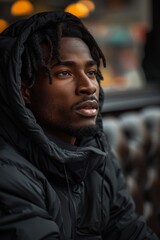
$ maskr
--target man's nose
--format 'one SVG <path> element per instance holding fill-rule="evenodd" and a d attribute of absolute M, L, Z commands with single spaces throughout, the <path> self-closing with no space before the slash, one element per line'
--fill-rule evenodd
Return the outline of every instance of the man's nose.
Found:
<path fill-rule="evenodd" d="M 96 93 L 98 85 L 97 80 L 95 79 L 91 79 L 86 75 L 81 76 L 77 81 L 77 84 L 76 91 L 78 95 L 80 95 L 84 94 L 91 95 L 95 93 Z"/>

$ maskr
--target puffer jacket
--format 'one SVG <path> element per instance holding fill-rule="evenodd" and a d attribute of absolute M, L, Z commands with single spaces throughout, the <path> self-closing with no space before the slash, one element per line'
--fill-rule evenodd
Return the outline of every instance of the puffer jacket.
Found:
<path fill-rule="evenodd" d="M 21 79 L 20 75 L 21 69 L 21 56 L 23 52 L 25 42 L 32 32 L 43 26 L 48 22 L 59 22 L 73 17 L 69 14 L 59 12 L 42 13 L 20 22 L 12 25 L 0 35 L 0 110 L 1 114 L 0 121 L 0 239 L 5 240 L 91 240 L 131 240 L 158 239 L 154 233 L 148 228 L 143 218 L 136 215 L 134 211 L 134 204 L 127 190 L 125 181 L 117 161 L 112 154 L 103 133 L 100 114 L 99 114 L 97 122 L 98 129 L 93 137 L 83 139 L 78 146 L 71 146 L 56 139 L 51 138 L 45 134 L 41 127 L 37 124 L 32 112 L 25 105 L 21 93 Z"/>

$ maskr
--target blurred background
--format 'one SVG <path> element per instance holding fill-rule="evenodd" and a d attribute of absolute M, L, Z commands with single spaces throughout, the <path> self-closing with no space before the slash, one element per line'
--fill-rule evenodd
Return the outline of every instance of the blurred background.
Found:
<path fill-rule="evenodd" d="M 113 151 L 119 161 L 127 181 L 128 188 L 135 200 L 137 213 L 144 215 L 149 225 L 157 234 L 160 238 L 160 29 L 159 6 L 159 0 L 56 0 L 0 0 L 0 33 L 12 23 L 22 18 L 27 18 L 35 13 L 44 11 L 61 10 L 68 11 L 81 18 L 99 44 L 107 60 L 107 68 L 101 68 L 104 78 L 102 84 L 104 91 L 104 102 L 102 111 L 103 123 L 106 136 L 110 142 Z"/>
<path fill-rule="evenodd" d="M 148 84 L 150 84 L 150 93 L 154 91 L 154 84 L 159 84 L 160 70 L 160 49 L 159 51 L 160 34 L 159 25 L 160 21 L 158 17 L 159 1 L 157 0 L 98 0 L 20 0 L 0 0 L 0 33 L 10 24 L 22 18 L 28 17 L 33 14 L 41 11 L 62 10 L 70 12 L 80 17 L 87 26 L 98 42 L 101 48 L 102 48 L 107 60 L 107 68 L 102 70 L 104 77 L 102 84 L 105 90 L 116 90 L 120 91 L 125 90 L 138 89 L 136 90 L 147 88 Z"/>

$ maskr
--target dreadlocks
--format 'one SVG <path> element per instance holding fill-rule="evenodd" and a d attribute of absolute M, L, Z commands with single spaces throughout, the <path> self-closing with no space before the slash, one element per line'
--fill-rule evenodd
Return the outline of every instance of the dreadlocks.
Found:
<path fill-rule="evenodd" d="M 82 39 L 86 43 L 90 50 L 91 54 L 93 58 L 96 61 L 98 68 L 97 80 L 103 79 L 102 75 L 99 68 L 100 66 L 100 62 L 102 59 L 104 67 L 106 66 L 105 58 L 102 52 L 94 39 L 83 24 L 82 22 L 78 21 L 74 21 L 74 17 L 73 20 L 65 21 L 58 23 L 53 23 L 48 22 L 44 29 L 42 28 L 35 32 L 30 36 L 25 44 L 25 48 L 24 52 L 22 56 L 22 70 L 21 74 L 22 80 L 27 80 L 30 87 L 34 85 L 35 80 L 38 69 L 40 67 L 44 68 L 45 71 L 48 76 L 49 82 L 50 84 L 52 81 L 52 76 L 50 67 L 53 60 L 60 61 L 59 46 L 61 37 L 77 37 Z M 42 45 L 46 45 L 49 50 L 49 55 L 47 59 L 44 57 Z"/>

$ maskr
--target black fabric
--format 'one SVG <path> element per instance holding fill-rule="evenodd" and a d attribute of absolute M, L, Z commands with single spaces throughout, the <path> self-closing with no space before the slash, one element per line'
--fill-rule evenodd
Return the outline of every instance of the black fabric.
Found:
<path fill-rule="evenodd" d="M 32 17 L 28 20 L 12 25 L 0 35 L 0 110 L 1 114 L 0 121 L 0 239 L 7 240 L 45 240 L 49 239 L 76 240 L 114 240 L 127 240 L 158 239 L 147 227 L 143 218 L 139 218 L 134 212 L 134 204 L 126 188 L 126 184 L 118 163 L 111 152 L 102 130 L 102 120 L 99 112 L 97 123 L 98 130 L 95 135 L 80 140 L 79 146 L 72 147 L 46 135 L 36 121 L 31 111 L 26 108 L 20 91 L 21 85 L 21 58 L 26 40 L 32 32 L 40 28 L 49 22 L 59 23 L 75 17 L 67 13 L 58 12 L 54 13 L 49 13 L 42 13 Z M 100 103 L 103 104 L 103 93 L 101 90 L 100 97 Z"/>

